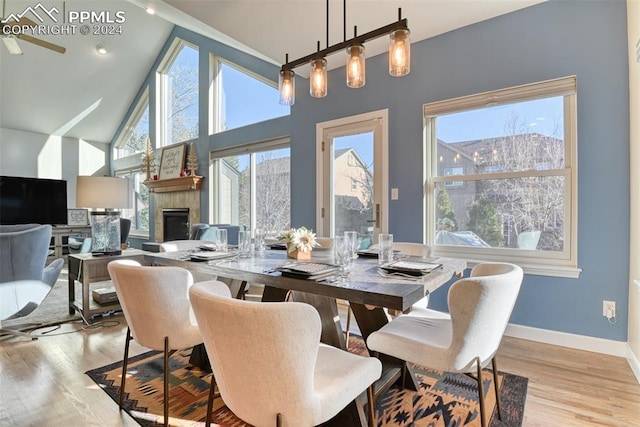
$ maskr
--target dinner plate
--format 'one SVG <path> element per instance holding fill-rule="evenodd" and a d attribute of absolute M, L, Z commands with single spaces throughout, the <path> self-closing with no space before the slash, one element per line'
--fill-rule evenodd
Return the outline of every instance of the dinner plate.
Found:
<path fill-rule="evenodd" d="M 208 251 L 204 252 L 197 252 L 189 254 L 192 261 L 206 261 L 225 258 L 232 257 L 236 256 L 236 253 L 232 252 L 221 252 Z"/>
<path fill-rule="evenodd" d="M 329 275 L 334 274 L 340 270 L 340 266 L 332 264 L 313 262 L 295 262 L 293 263 L 286 264 L 276 269 L 279 271 L 285 276 L 298 277 L 298 278 L 315 279 L 328 276 Z"/>
<path fill-rule="evenodd" d="M 442 264 L 436 263 L 419 262 L 411 261 L 398 261 L 380 266 L 379 268 L 391 273 L 395 272 L 417 276 L 419 276 L 430 273 L 432 271 L 442 267 Z"/>

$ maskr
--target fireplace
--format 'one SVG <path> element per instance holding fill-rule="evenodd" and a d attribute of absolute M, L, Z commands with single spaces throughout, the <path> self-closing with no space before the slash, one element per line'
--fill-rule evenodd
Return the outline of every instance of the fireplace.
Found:
<path fill-rule="evenodd" d="M 171 208 L 169 209 L 162 209 L 163 227 L 163 241 L 184 240 L 189 238 L 189 208 Z"/>

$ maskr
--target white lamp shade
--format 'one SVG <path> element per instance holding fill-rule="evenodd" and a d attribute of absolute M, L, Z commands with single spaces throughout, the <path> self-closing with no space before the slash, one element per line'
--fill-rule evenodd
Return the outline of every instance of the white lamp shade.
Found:
<path fill-rule="evenodd" d="M 129 184 L 126 178 L 92 176 L 77 176 L 77 183 L 76 205 L 79 207 L 92 208 L 103 208 L 108 209 L 129 208 Z"/>

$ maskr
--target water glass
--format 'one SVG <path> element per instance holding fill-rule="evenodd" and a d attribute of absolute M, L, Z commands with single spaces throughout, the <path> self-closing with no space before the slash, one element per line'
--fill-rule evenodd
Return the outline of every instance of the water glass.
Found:
<path fill-rule="evenodd" d="M 360 240 L 356 231 L 345 231 L 344 234 L 345 239 L 347 243 L 347 244 L 351 250 L 353 260 L 354 258 L 355 260 L 358 256 L 358 251 L 360 243 Z"/>
<path fill-rule="evenodd" d="M 227 229 L 217 229 L 216 236 L 216 250 L 222 252 L 227 252 Z"/>
<path fill-rule="evenodd" d="M 238 250 L 240 258 L 247 258 L 251 257 L 251 230 L 240 230 L 238 236 Z"/>
<path fill-rule="evenodd" d="M 348 274 L 351 267 L 352 259 L 352 255 L 351 248 L 344 236 L 335 236 L 333 244 L 333 255 L 335 264 L 340 266 L 344 274 Z"/>
<path fill-rule="evenodd" d="M 380 233 L 378 240 L 378 264 L 383 265 L 387 264 L 393 261 L 394 257 L 393 252 L 393 234 L 384 234 Z"/>
<path fill-rule="evenodd" d="M 254 232 L 254 243 L 255 251 L 258 252 L 264 252 L 265 248 L 265 231 L 261 229 L 255 229 Z"/>

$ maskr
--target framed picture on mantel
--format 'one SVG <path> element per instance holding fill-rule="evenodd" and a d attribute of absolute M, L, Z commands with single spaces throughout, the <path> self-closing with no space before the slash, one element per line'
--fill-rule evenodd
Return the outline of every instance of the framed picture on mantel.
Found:
<path fill-rule="evenodd" d="M 159 172 L 159 179 L 167 179 L 180 177 L 180 174 L 184 167 L 186 155 L 186 144 L 176 144 L 162 149 Z"/>

